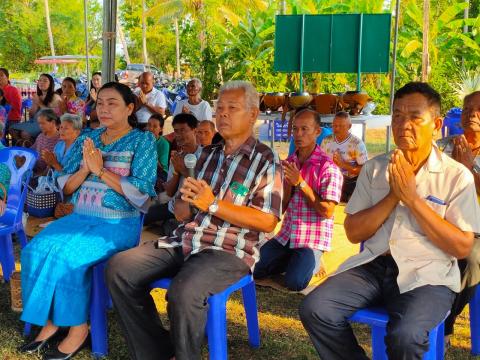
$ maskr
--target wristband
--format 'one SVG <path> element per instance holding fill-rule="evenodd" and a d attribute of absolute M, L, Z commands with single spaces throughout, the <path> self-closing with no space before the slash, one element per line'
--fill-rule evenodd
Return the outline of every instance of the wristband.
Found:
<path fill-rule="evenodd" d="M 105 174 L 106 170 L 103 166 L 102 168 L 98 174 L 97 177 L 100 179 L 102 179 L 102 176 Z"/>

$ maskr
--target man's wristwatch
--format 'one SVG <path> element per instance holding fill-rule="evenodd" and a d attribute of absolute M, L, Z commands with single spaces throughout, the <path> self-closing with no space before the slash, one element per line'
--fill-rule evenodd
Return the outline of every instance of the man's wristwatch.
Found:
<path fill-rule="evenodd" d="M 208 207 L 208 212 L 211 214 L 215 214 L 218 210 L 219 206 L 218 205 L 218 201 L 219 200 L 215 199 L 212 204 Z"/>
<path fill-rule="evenodd" d="M 298 185 L 298 186 L 300 189 L 304 189 L 307 185 L 308 184 L 304 181 L 306 180 L 302 180 Z"/>
<path fill-rule="evenodd" d="M 480 166 L 479 166 L 475 164 L 474 166 L 473 164 L 472 171 L 475 174 L 480 174 Z"/>

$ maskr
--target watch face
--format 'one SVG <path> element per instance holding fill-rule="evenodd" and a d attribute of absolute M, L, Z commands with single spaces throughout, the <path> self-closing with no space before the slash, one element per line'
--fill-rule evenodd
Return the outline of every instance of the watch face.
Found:
<path fill-rule="evenodd" d="M 211 213 L 215 213 L 218 209 L 218 205 L 217 201 L 213 201 L 215 202 L 213 203 L 209 206 L 209 212 Z"/>

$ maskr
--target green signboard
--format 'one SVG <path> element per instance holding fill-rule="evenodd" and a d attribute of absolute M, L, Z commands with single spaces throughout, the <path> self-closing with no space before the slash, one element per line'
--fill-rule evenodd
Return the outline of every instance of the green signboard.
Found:
<path fill-rule="evenodd" d="M 349 14 L 315 15 L 278 15 L 276 19 L 275 52 L 274 69 L 279 72 L 340 73 L 371 73 L 387 73 L 389 69 L 391 14 Z"/>

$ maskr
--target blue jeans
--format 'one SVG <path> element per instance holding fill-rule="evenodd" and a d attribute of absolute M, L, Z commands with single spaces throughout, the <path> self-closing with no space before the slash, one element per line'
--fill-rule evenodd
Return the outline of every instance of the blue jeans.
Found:
<path fill-rule="evenodd" d="M 272 275 L 283 273 L 285 272 L 285 283 L 287 288 L 294 291 L 300 291 L 307 287 L 313 275 L 318 269 L 323 251 L 319 250 L 315 250 L 308 248 L 290 248 L 288 243 L 284 246 L 275 239 L 271 239 L 260 248 L 260 261 L 256 265 L 254 271 L 254 278 L 260 279 Z"/>

